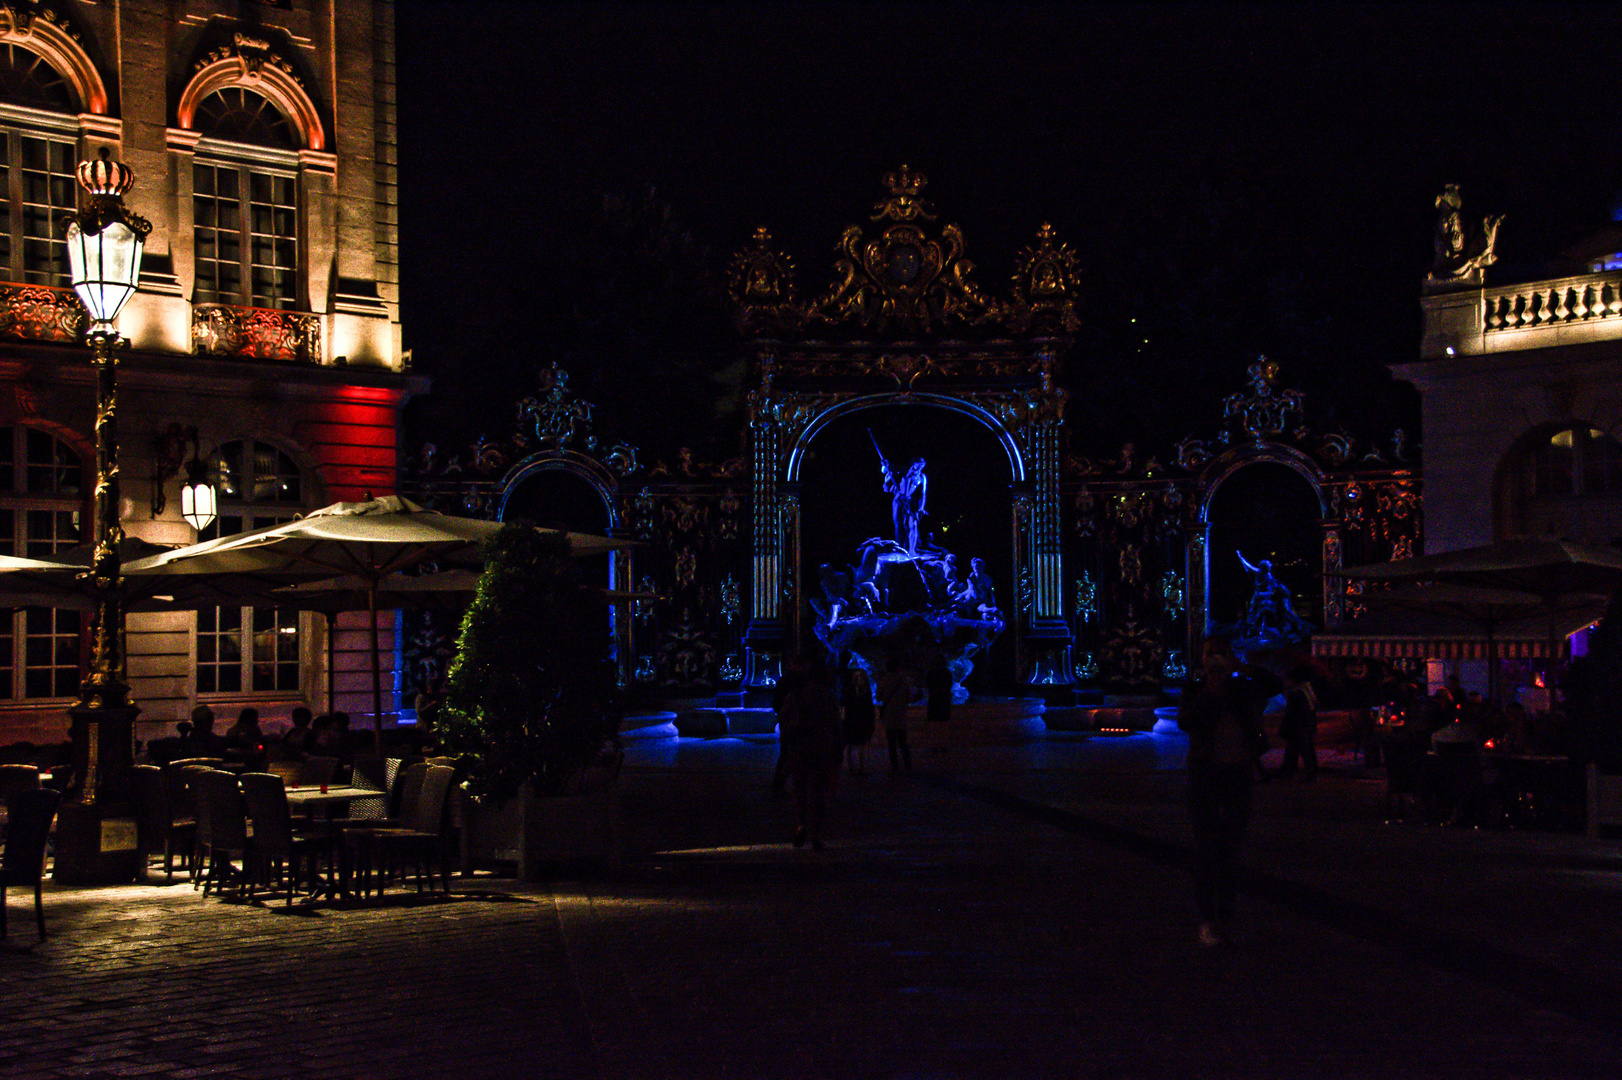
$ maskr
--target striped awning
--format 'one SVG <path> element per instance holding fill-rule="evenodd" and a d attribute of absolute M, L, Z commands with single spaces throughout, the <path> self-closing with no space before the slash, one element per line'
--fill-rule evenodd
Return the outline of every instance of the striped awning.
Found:
<path fill-rule="evenodd" d="M 1326 657 L 1350 657 L 1370 659 L 1399 659 L 1478 660 L 1489 659 L 1489 647 L 1485 638 L 1416 638 L 1338 634 L 1323 634 L 1312 637 L 1312 655 Z M 1504 640 L 1495 638 L 1492 647 L 1499 659 L 1545 659 L 1549 655 L 1548 639 L 1528 640 Z"/>
<path fill-rule="evenodd" d="M 1314 656 L 1377 659 L 1485 660 L 1495 653 L 1499 659 L 1540 659 L 1549 657 L 1551 634 L 1564 650 L 1567 637 L 1595 623 L 1603 612 L 1603 601 L 1597 600 L 1592 604 L 1557 613 L 1551 626 L 1549 618 L 1516 619 L 1497 626 L 1490 642 L 1484 629 L 1460 618 L 1429 612 L 1399 611 L 1372 611 L 1353 622 L 1312 636 L 1312 651 Z"/>

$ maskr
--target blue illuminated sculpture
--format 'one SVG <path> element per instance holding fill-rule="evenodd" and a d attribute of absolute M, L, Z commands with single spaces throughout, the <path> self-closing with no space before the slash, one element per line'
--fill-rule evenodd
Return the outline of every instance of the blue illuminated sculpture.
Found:
<path fill-rule="evenodd" d="M 1250 563 L 1240 552 L 1236 552 L 1240 562 L 1254 577 L 1254 587 L 1244 618 L 1230 630 L 1234 646 L 1251 651 L 1272 650 L 1298 644 L 1309 638 L 1312 627 L 1295 614 L 1288 588 L 1273 575 L 1271 561 L 1263 558 L 1256 564 Z"/>
<path fill-rule="evenodd" d="M 993 584 L 983 559 L 973 558 L 967 576 L 958 571 L 955 554 L 919 540 L 919 518 L 926 514 L 926 461 L 919 457 L 899 478 L 880 450 L 879 455 L 886 493 L 891 494 L 895 540 L 873 537 L 859 545 L 857 564 L 841 568 L 826 564 L 820 568 L 821 600 L 812 599 L 816 634 L 835 657 L 850 654 L 875 680 L 886 671 L 892 658 L 920 677 L 938 657 L 944 659 L 953 679 L 953 701 L 960 704 L 969 698 L 963 683 L 973 668 L 972 655 L 989 646 L 1006 625 L 996 605 Z"/>

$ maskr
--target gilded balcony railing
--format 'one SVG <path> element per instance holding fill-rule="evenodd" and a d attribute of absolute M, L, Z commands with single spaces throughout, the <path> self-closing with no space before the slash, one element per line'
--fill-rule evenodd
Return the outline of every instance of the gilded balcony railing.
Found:
<path fill-rule="evenodd" d="M 202 354 L 247 356 L 265 359 L 289 360 L 318 363 L 322 357 L 320 317 L 307 313 L 210 303 L 193 305 L 192 336 L 194 352 Z"/>
<path fill-rule="evenodd" d="M 0 338 L 19 340 L 74 343 L 80 341 L 84 331 L 86 314 L 83 306 L 72 289 L 30 284 L 0 283 Z"/>
<path fill-rule="evenodd" d="M 1613 271 L 1488 289 L 1483 292 L 1483 324 L 1487 333 L 1528 328 L 1559 326 L 1598 320 L 1622 320 L 1622 274 Z"/>

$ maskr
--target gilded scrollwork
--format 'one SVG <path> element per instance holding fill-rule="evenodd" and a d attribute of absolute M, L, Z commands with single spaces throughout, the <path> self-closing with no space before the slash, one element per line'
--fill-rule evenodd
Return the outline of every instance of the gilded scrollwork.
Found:
<path fill-rule="evenodd" d="M 1081 324 L 1076 308 L 1076 297 L 1079 292 L 1080 265 L 1078 258 L 1068 245 L 1057 241 L 1057 233 L 1051 224 L 1044 223 L 1038 231 L 1035 243 L 1021 250 L 1016 257 L 1010 301 L 1007 307 L 1007 325 L 1012 332 L 1022 333 L 1034 328 L 1054 329 L 1069 333 L 1079 331 Z"/>
<path fill-rule="evenodd" d="M 25 340 L 75 343 L 81 339 L 88 316 L 82 304 L 71 290 L 38 285 L 8 285 L 0 286 L 0 337 Z"/>
<path fill-rule="evenodd" d="M 1019 253 L 1010 301 L 986 295 L 974 281 L 974 265 L 965 256 L 964 234 L 955 223 L 937 227 L 934 212 L 919 194 L 927 182 L 923 175 L 905 166 L 884 176 L 886 195 L 876 204 L 871 219 L 879 228 L 850 225 L 838 241 L 833 283 L 822 294 L 805 301 L 796 300 L 792 261 L 773 248 L 769 231 L 757 228 L 750 242 L 729 264 L 728 287 L 744 334 L 759 337 L 826 331 L 916 338 L 947 331 L 1003 330 L 1015 333 L 1075 333 L 1080 327 L 1075 306 L 1080 269 L 1075 253 L 1058 239 L 1051 225 L 1043 224 L 1034 243 Z"/>
<path fill-rule="evenodd" d="M 1278 384 L 1279 365 L 1263 355 L 1247 369 L 1252 392 L 1249 396 L 1235 393 L 1224 399 L 1224 413 L 1227 420 L 1234 428 L 1258 442 L 1278 437 L 1292 430 L 1303 414 L 1304 394 L 1296 389 L 1281 389 Z"/>

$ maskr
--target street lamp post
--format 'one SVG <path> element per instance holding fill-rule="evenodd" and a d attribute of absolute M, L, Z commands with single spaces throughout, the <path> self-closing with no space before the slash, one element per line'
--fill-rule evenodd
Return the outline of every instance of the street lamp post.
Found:
<path fill-rule="evenodd" d="M 117 316 L 137 287 L 145 239 L 152 225 L 126 208 L 122 197 L 134 186 L 133 172 L 102 149 L 99 159 L 80 163 L 76 178 L 88 197 L 85 208 L 64 218 L 72 284 L 90 316 L 87 338 L 92 351 L 96 385 L 96 469 L 92 523 L 93 560 L 90 571 L 95 597 L 91 660 L 78 705 L 71 710 L 74 769 L 73 787 L 59 814 L 55 877 L 63 882 L 87 884 L 130 880 L 140 872 L 133 820 L 129 817 L 127 776 L 133 760 L 133 721 L 139 710 L 130 702 L 123 676 L 123 615 L 120 598 L 120 512 L 116 369 L 123 340 L 115 327 Z"/>

